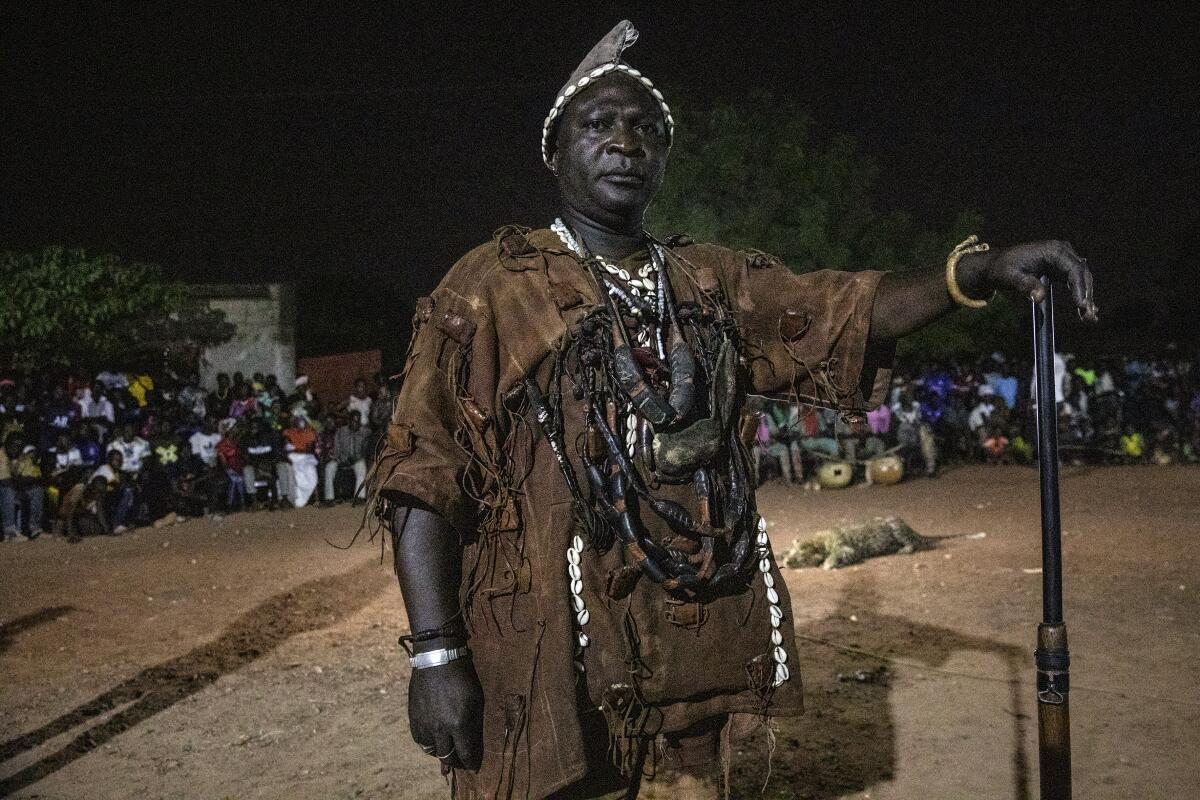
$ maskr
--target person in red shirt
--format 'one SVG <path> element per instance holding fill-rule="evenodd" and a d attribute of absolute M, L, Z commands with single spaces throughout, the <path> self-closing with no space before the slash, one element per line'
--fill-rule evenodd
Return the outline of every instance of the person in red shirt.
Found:
<path fill-rule="evenodd" d="M 315 453 L 315 449 L 317 437 L 306 416 L 298 414 L 293 417 L 291 426 L 283 431 L 288 459 L 291 463 L 293 474 L 292 489 L 293 495 L 290 499 L 295 507 L 299 508 L 305 506 L 311 498 L 318 484 L 317 467 L 318 462 Z"/>
<path fill-rule="evenodd" d="M 225 473 L 227 481 L 226 508 L 231 511 L 238 505 L 244 508 L 246 504 L 246 484 L 243 476 L 246 460 L 241 448 L 239 426 L 235 424 L 228 426 L 216 449 L 218 461 Z"/>

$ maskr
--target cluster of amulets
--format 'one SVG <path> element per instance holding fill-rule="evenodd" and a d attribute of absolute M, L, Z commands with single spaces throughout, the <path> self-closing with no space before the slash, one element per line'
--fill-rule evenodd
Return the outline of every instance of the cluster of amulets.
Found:
<path fill-rule="evenodd" d="M 761 556 L 758 566 L 764 583 L 771 627 L 771 644 L 770 653 L 774 668 L 771 685 L 776 688 L 789 679 L 790 671 L 780 629 L 784 618 L 771 568 L 770 547 L 766 521 L 759 515 L 756 542 Z M 574 651 L 574 666 L 580 674 L 586 669 L 583 660 L 584 650 L 589 643 L 589 637 L 583 629 L 591 617 L 582 595 L 582 578 L 581 563 L 584 544 L 582 537 L 576 534 L 567 550 L 567 567 L 572 608 L 578 628 Z M 582 258 L 585 254 L 584 250 L 561 219 L 556 219 L 551 227 L 565 245 Z M 626 442 L 632 457 L 635 444 L 637 418 L 631 407 L 627 407 L 629 436 Z M 634 280 L 627 271 L 600 260 L 603 267 L 611 274 L 632 284 Z M 639 270 L 639 277 L 644 281 L 649 280 L 656 270 L 652 262 Z M 646 344 L 647 336 L 639 336 L 639 344 Z M 641 328 L 638 334 L 647 334 L 646 328 Z"/>

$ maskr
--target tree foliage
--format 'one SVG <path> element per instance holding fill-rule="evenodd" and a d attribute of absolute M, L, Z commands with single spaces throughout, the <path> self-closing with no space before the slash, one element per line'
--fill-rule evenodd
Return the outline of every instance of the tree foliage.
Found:
<path fill-rule="evenodd" d="M 140 263 L 127 263 L 113 255 L 95 255 L 54 246 L 33 253 L 0 253 L 0 368 L 23 371 L 55 369 L 93 371 L 100 369 L 159 368 L 174 349 L 211 346 L 229 340 L 235 330 L 221 311 L 210 309 L 202 300 L 196 299 L 186 285 L 165 279 L 158 267 Z"/>

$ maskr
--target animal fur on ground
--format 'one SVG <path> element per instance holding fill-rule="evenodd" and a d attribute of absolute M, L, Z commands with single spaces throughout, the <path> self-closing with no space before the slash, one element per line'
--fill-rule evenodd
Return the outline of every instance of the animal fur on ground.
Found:
<path fill-rule="evenodd" d="M 858 563 L 868 558 L 896 553 L 909 553 L 932 546 L 932 541 L 921 536 L 899 517 L 887 516 L 856 523 L 846 523 L 817 532 L 805 540 L 793 540 L 793 545 L 778 558 L 788 568 L 822 566 L 826 571 Z"/>

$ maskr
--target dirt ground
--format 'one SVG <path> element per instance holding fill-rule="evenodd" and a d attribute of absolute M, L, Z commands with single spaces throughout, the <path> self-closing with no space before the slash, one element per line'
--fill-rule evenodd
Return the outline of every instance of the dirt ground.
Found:
<path fill-rule="evenodd" d="M 405 705 L 408 665 L 394 642 L 406 625 L 389 563 L 380 564 L 378 542 L 337 550 L 326 542 L 347 543 L 358 522 L 357 508 L 236 515 L 73 544 L 49 537 L 0 549 L 0 796 L 81 800 L 112 798 L 446 798 L 445 782 L 408 736 Z M 948 538 L 929 551 L 884 557 L 836 572 L 807 569 L 788 572 L 810 713 L 779 724 L 770 758 L 764 734 L 737 754 L 732 793 L 738 798 L 1031 798 L 1037 796 L 1036 716 L 1031 650 L 1041 604 L 1036 472 L 1021 468 L 965 467 L 933 480 L 816 493 L 772 483 L 759 496 L 777 552 L 807 532 L 841 519 L 895 512 L 926 536 L 986 533 L 985 538 Z M 1065 604 L 1072 654 L 1072 726 L 1076 798 L 1194 798 L 1200 790 L 1200 688 L 1196 668 L 1200 637 L 1200 469 L 1145 468 L 1066 469 L 1063 478 Z"/>

